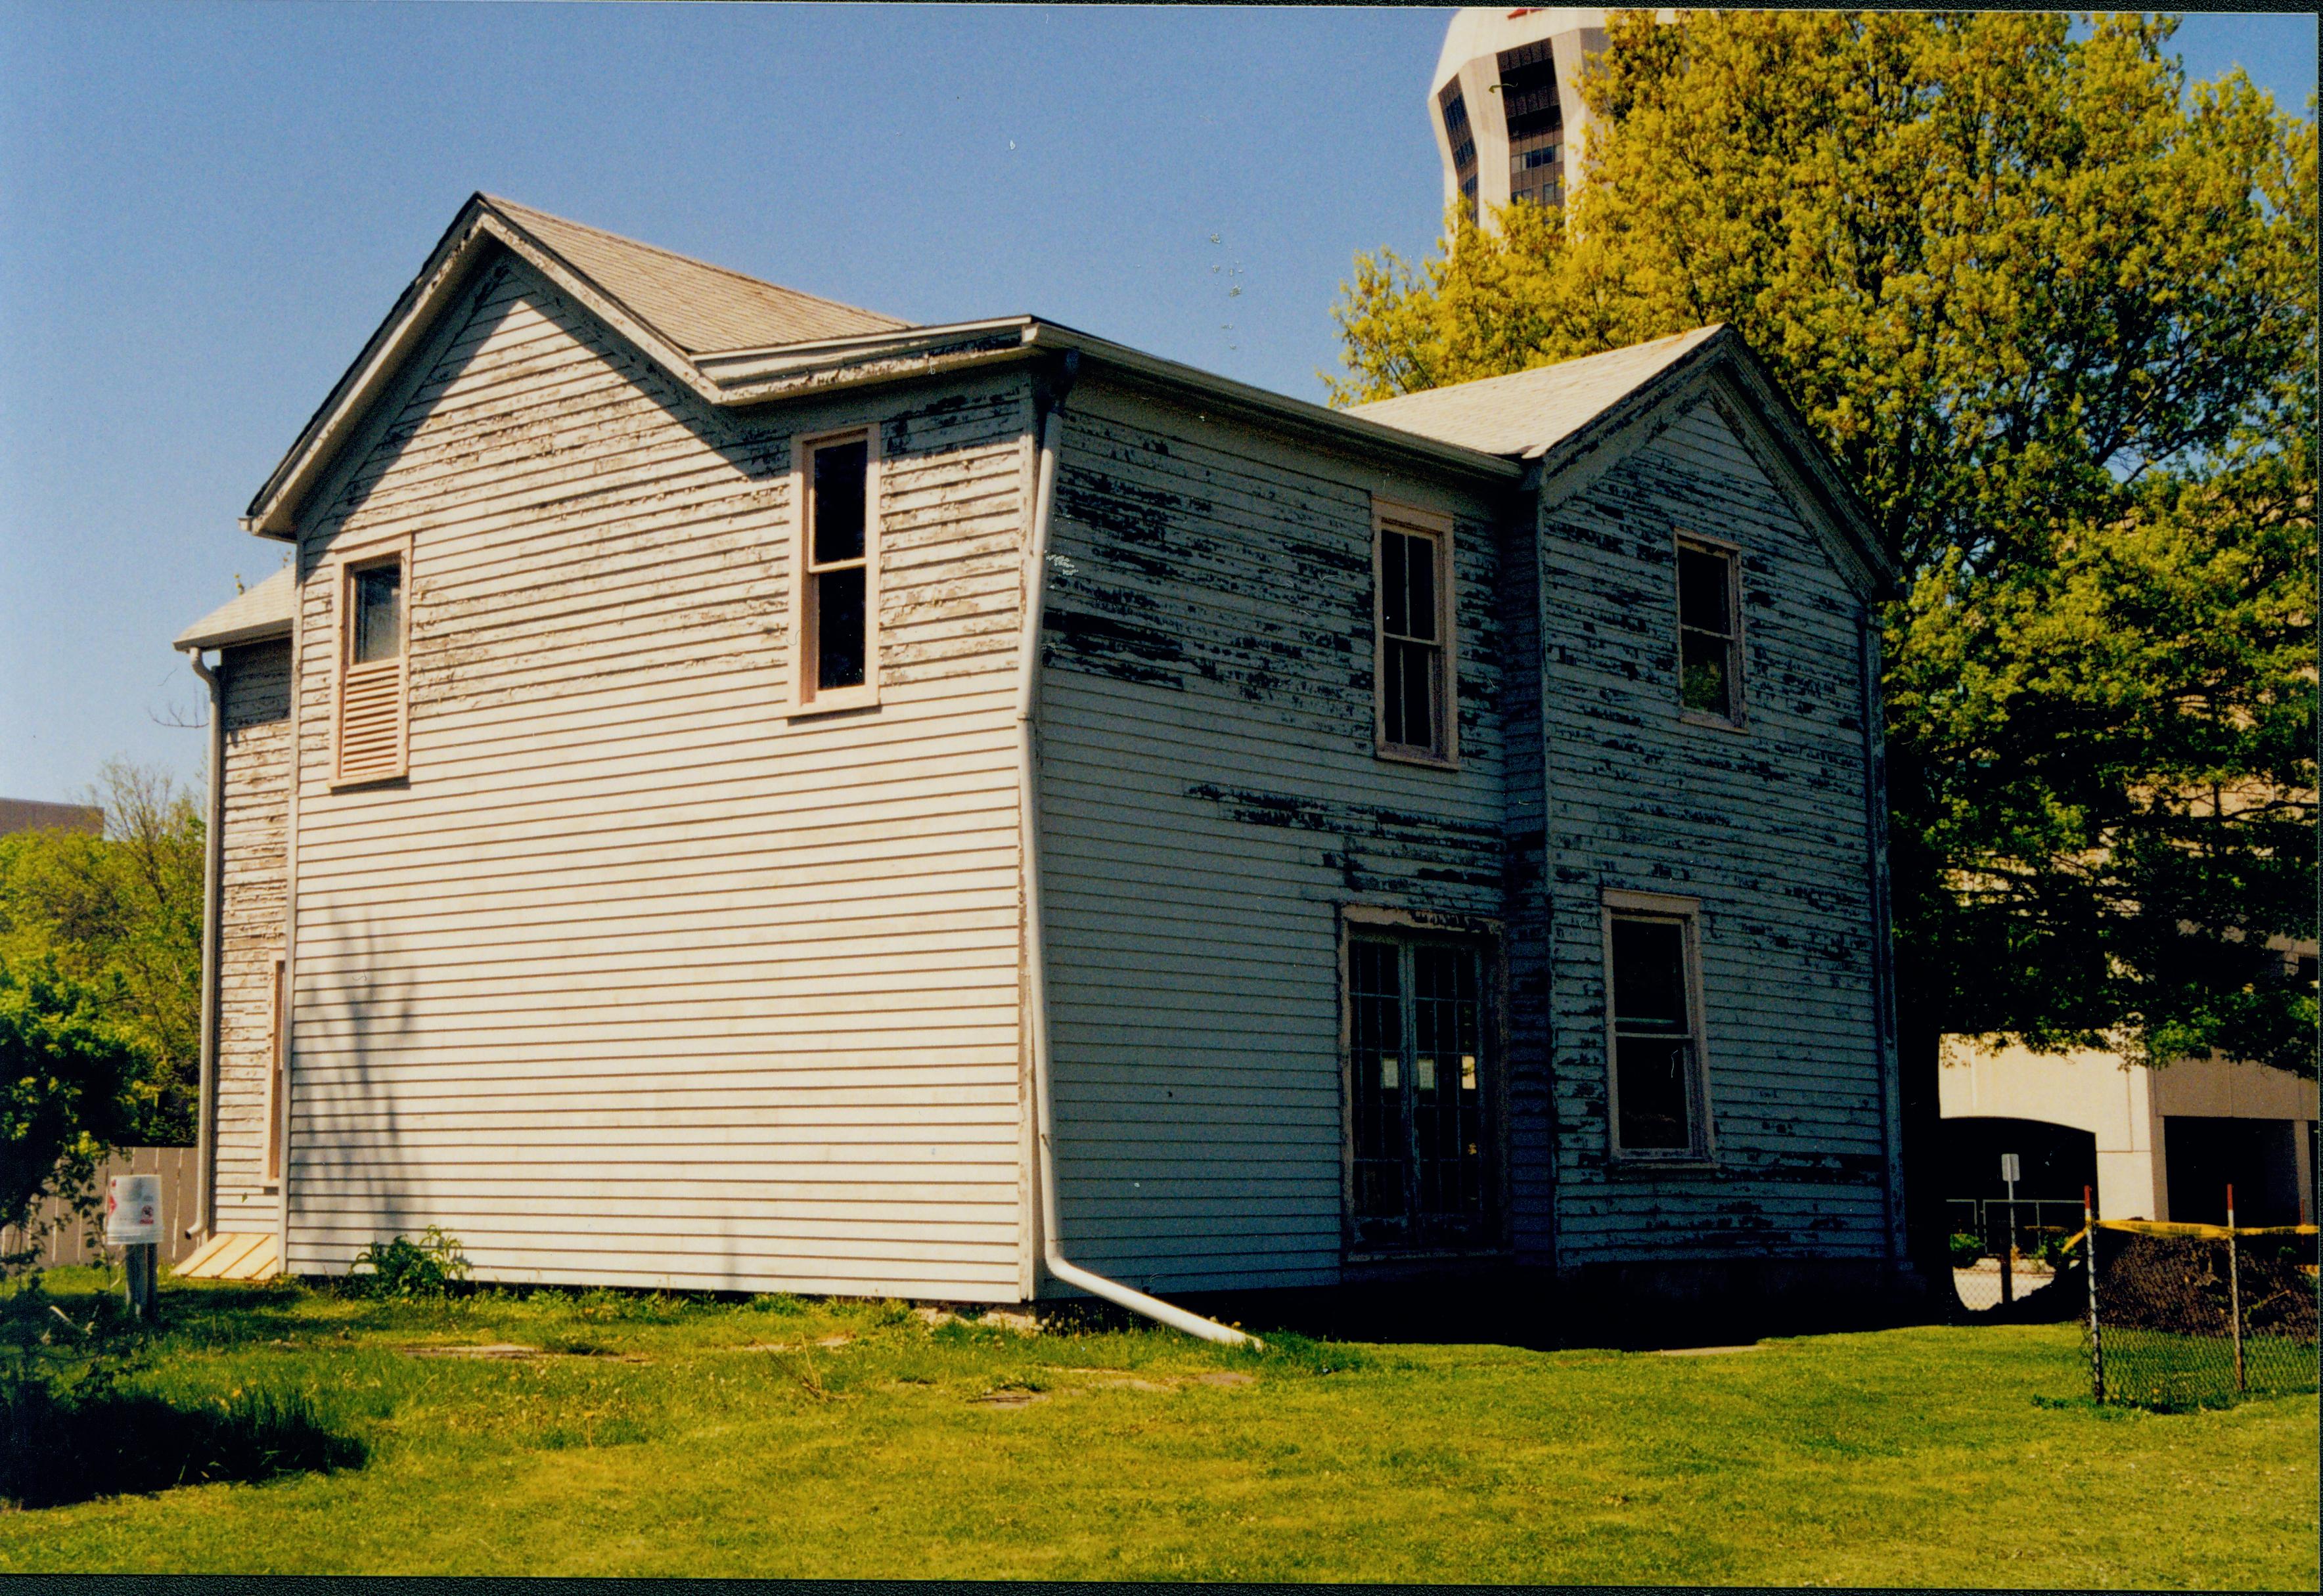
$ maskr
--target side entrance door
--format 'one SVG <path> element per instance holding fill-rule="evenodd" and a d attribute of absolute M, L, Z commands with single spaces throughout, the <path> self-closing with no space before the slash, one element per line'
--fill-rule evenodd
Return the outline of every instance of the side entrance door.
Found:
<path fill-rule="evenodd" d="M 1483 950 L 1474 940 L 1391 935 L 1366 931 L 1349 937 L 1347 963 L 1348 1089 L 1351 1140 L 1350 1240 L 1356 1253 L 1470 1250 L 1490 1246 L 1494 1239 L 1491 1059 L 1487 1055 Z"/>

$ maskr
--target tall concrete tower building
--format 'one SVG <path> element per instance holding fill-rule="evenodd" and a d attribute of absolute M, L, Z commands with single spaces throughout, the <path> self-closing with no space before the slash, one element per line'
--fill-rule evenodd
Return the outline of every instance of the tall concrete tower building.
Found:
<path fill-rule="evenodd" d="M 1492 207 L 1520 199 L 1560 206 L 1582 176 L 1591 119 L 1577 90 L 1584 62 L 1606 45 L 1604 9 L 1471 7 L 1457 12 L 1449 27 L 1431 85 L 1430 111 L 1444 170 L 1446 205 L 1463 204 L 1473 217 L 1488 225 Z M 1662 23 L 1675 21 L 1674 10 L 1656 14 Z"/>

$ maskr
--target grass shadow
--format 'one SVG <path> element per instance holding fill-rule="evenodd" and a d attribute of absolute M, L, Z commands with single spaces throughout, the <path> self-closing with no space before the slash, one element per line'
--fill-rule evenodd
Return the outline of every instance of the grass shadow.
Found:
<path fill-rule="evenodd" d="M 369 1452 L 360 1440 L 332 1429 L 308 1398 L 298 1392 L 245 1392 L 210 1400 L 179 1403 L 149 1392 L 126 1390 L 100 1374 L 61 1387 L 34 1371 L 0 1375 L 0 1497 L 26 1509 L 48 1508 L 110 1496 L 153 1492 L 185 1484 L 260 1481 L 288 1473 L 360 1467 Z"/>

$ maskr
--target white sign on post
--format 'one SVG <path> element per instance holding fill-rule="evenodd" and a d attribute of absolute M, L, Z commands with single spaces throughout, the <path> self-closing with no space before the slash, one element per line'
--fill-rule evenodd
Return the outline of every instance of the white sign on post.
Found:
<path fill-rule="evenodd" d="M 108 1245 L 158 1244 L 161 1239 L 160 1178 L 156 1175 L 132 1175 L 113 1178 L 108 1181 L 105 1237 Z"/>
<path fill-rule="evenodd" d="M 2003 1153 L 2001 1157 L 2002 1170 L 2001 1177 L 2005 1183 L 2013 1184 L 2021 1179 L 2019 1155 L 2013 1153 Z"/>

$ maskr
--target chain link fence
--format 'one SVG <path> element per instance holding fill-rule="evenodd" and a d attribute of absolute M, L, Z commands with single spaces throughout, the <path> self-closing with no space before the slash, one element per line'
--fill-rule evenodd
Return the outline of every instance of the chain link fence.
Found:
<path fill-rule="evenodd" d="M 2093 1221 L 2071 1243 L 2082 1259 L 2094 1252 L 2095 1279 L 2082 1281 L 2089 1301 L 2082 1338 L 2095 1399 L 2170 1411 L 2230 1404 L 2243 1397 L 2318 1390 L 2318 1301 L 2323 1301 L 2317 1225 L 2251 1228 L 2138 1221 Z"/>
<path fill-rule="evenodd" d="M 1948 1201 L 1954 1284 L 1963 1308 L 1980 1313 L 2017 1300 L 2052 1283 L 2063 1244 L 2085 1222 L 2080 1201 L 2026 1198 L 2011 1201 L 2002 1198 L 1958 1198 Z"/>

